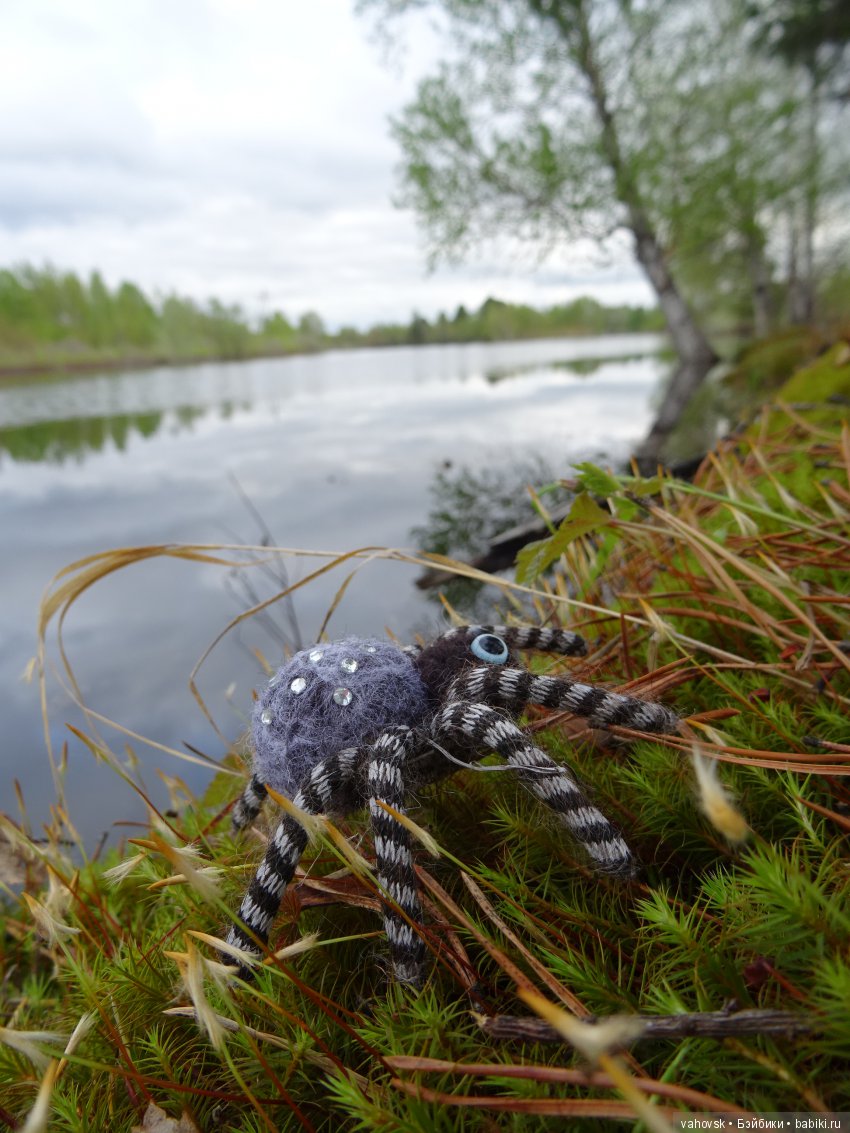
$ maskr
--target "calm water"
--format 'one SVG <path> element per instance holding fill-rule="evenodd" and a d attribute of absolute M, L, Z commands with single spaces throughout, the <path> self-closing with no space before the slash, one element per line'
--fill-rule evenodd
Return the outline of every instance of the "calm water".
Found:
<path fill-rule="evenodd" d="M 424 521 L 434 472 L 443 466 L 500 467 L 538 454 L 566 474 L 571 461 L 607 453 L 612 460 L 624 456 L 650 425 L 650 399 L 663 372 L 655 337 L 624 337 L 337 352 L 309 357 L 0 383 L 0 640 L 0 721 L 0 810 L 16 814 L 12 780 L 19 779 L 34 827 L 46 818 L 53 795 L 35 688 L 20 677 L 34 650 L 38 598 L 54 574 L 75 559 L 113 547 L 168 542 L 259 542 L 262 533 L 233 483 L 234 475 L 280 547 L 343 551 L 366 545 L 409 546 L 411 526 Z M 135 731 L 174 748 L 190 743 L 217 759 L 225 749 L 186 688 L 188 673 L 204 649 L 235 614 L 250 604 L 243 579 L 222 569 L 154 559 L 127 569 L 93 587 L 74 607 L 66 624 L 66 646 L 87 705 Z M 378 563 L 365 566 L 351 583 L 330 625 L 331 634 L 431 631 L 439 624 L 438 608 L 413 587 L 414 567 Z M 199 687 L 225 736 L 239 736 L 261 671 L 255 649 L 276 661 L 287 611 L 275 610 L 276 628 L 254 619 L 227 637 L 202 670 Z M 50 729 L 56 748 L 69 741 L 68 797 L 73 819 L 91 842 L 115 820 L 139 818 L 141 806 L 114 775 L 101 769 L 65 726 L 83 722 L 56 680 L 50 681 Z M 345 570 L 297 591 L 294 610 L 305 645 L 314 638 Z M 159 802 L 165 798 L 157 767 L 201 789 L 209 773 L 139 746 L 146 784 Z M 249 584 L 263 598 L 276 586 L 264 573 L 252 571 Z M 303 576 L 315 562 L 291 558 L 284 563 L 291 581 Z M 105 728 L 104 739 L 121 752 L 121 735 Z"/>

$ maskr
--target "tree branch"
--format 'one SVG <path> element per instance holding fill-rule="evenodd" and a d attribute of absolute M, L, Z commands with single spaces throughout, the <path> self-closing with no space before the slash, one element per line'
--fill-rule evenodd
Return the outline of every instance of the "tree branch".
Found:
<path fill-rule="evenodd" d="M 645 1039 L 681 1039 L 689 1037 L 720 1039 L 745 1035 L 780 1035 L 791 1038 L 817 1033 L 823 1026 L 815 1016 L 807 1018 L 795 1012 L 765 1009 L 745 1009 L 738 1011 L 699 1012 L 662 1016 L 622 1016 L 627 1019 L 638 1021 L 643 1027 L 634 1041 Z M 537 1017 L 493 1016 L 477 1016 L 478 1024 L 491 1038 L 510 1041 L 557 1043 L 565 1044 L 567 1040 L 553 1027 Z M 586 1026 L 594 1026 L 594 1021 L 583 1021 Z M 617 1017 L 605 1017 L 606 1022 Z"/>

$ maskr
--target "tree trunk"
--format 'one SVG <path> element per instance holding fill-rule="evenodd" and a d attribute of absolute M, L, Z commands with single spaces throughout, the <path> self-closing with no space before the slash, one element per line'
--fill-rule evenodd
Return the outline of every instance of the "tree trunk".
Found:
<path fill-rule="evenodd" d="M 792 210 L 789 248 L 788 295 L 788 310 L 790 321 L 796 324 L 811 324 L 815 315 L 815 239 L 819 210 L 819 185 L 821 158 L 818 126 L 820 114 L 821 80 L 816 60 L 813 56 L 804 66 L 809 87 L 805 108 L 806 118 L 804 159 L 806 168 L 799 205 Z"/>
<path fill-rule="evenodd" d="M 636 254 L 656 292 L 678 358 L 678 362 L 658 414 L 647 435 L 638 447 L 634 455 L 642 471 L 652 472 L 659 461 L 664 445 L 679 421 L 689 401 L 718 360 L 717 356 L 701 330 L 668 269 L 665 256 L 649 224 L 636 223 L 633 216 Z"/>
<path fill-rule="evenodd" d="M 801 277 L 799 262 L 799 248 L 800 236 L 796 206 L 792 206 L 789 212 L 787 279 L 787 314 L 789 322 L 795 326 L 808 323 L 808 305 L 805 282 Z"/>
<path fill-rule="evenodd" d="M 803 227 L 800 251 L 801 255 L 800 274 L 802 281 L 802 311 L 805 322 L 812 323 L 815 313 L 815 252 L 814 247 L 819 208 L 819 187 L 821 158 L 818 129 L 820 115 L 821 83 L 817 62 L 813 57 L 808 68 L 810 87 L 806 107 L 807 118 L 806 123 L 807 172 L 803 210 Z"/>
<path fill-rule="evenodd" d="M 763 338 L 768 335 L 773 321 L 773 308 L 771 292 L 771 282 L 769 265 L 764 253 L 763 243 L 750 237 L 747 256 L 752 294 L 753 331 L 756 338 Z"/>
<path fill-rule="evenodd" d="M 559 25 L 566 38 L 574 31 L 578 32 L 577 60 L 586 78 L 601 130 L 601 144 L 615 181 L 617 197 L 626 211 L 627 225 L 634 237 L 636 255 L 656 293 L 678 358 L 678 363 L 657 418 L 635 455 L 641 467 L 654 468 L 659 459 L 663 446 L 692 396 L 717 361 L 717 357 L 681 293 L 669 268 L 666 255 L 643 201 L 641 191 L 622 153 L 616 122 L 610 108 L 605 81 L 596 60 L 595 47 L 584 9 L 579 3 L 567 14 L 556 4 L 544 9 Z"/>

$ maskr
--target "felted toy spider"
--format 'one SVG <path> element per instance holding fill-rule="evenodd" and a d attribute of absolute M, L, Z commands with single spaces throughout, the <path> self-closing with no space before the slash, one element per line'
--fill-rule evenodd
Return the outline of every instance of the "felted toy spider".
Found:
<path fill-rule="evenodd" d="M 509 716 L 532 704 L 585 717 L 593 728 L 620 725 L 651 733 L 676 733 L 680 719 L 667 707 L 561 677 L 537 676 L 518 665 L 516 650 L 536 649 L 574 656 L 587 652 L 579 635 L 558 629 L 493 626 L 464 626 L 449 630 L 427 647 L 401 647 L 382 640 L 352 638 L 298 652 L 275 673 L 255 705 L 253 720 L 255 758 L 252 778 L 233 808 L 233 827 L 241 830 L 257 816 L 268 794 L 266 784 L 289 799 L 303 812 L 341 817 L 368 805 L 393 973 L 399 982 L 419 987 L 425 970 L 426 947 L 417 929 L 423 920 L 408 830 L 390 812 L 404 813 L 406 795 L 494 752 L 499 754 L 534 795 L 553 812 L 601 872 L 627 877 L 633 870 L 633 856 L 619 832 L 589 800 L 570 771 L 542 752 Z M 309 838 L 305 827 L 287 812 L 277 826 L 228 935 L 227 942 L 258 957 Z"/>

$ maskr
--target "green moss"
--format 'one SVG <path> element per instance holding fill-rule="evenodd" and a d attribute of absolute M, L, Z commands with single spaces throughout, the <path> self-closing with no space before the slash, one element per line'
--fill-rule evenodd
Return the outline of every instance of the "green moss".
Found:
<path fill-rule="evenodd" d="M 724 384 L 730 387 L 762 399 L 781 387 L 789 375 L 808 362 L 815 354 L 819 346 L 819 337 L 811 327 L 789 327 L 782 331 L 748 345 L 741 353 L 724 379 Z"/>
<path fill-rule="evenodd" d="M 809 401 L 826 401 L 837 398 L 850 399 L 850 345 L 845 342 L 840 342 L 829 349 L 813 362 L 800 369 L 784 382 L 779 389 L 778 398 L 784 402 Z M 846 416 L 847 400 L 843 402 Z"/>

